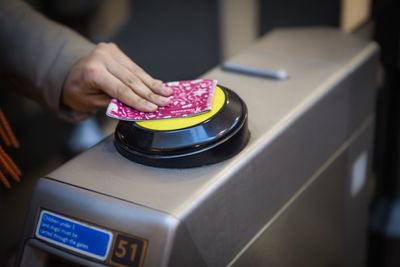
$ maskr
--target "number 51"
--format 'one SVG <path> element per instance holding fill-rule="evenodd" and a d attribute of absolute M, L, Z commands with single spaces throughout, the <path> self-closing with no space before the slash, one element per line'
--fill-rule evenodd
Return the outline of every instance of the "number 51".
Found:
<path fill-rule="evenodd" d="M 137 249 L 138 245 L 134 243 L 130 243 L 129 245 L 129 241 L 122 239 L 120 239 L 118 245 L 117 244 L 117 249 L 115 253 L 116 256 L 120 258 L 124 258 L 128 256 L 129 257 L 129 261 L 134 262 L 135 260 Z"/>

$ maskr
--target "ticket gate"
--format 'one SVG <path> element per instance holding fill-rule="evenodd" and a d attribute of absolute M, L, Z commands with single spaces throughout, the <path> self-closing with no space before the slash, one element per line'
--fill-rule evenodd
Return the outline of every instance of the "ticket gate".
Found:
<path fill-rule="evenodd" d="M 89 150 L 79 155 L 39 181 L 34 193 L 18 258 L 17 266 L 336 266 L 360 266 L 365 263 L 368 202 L 367 187 L 370 177 L 371 144 L 373 136 L 378 48 L 374 43 L 328 28 L 300 28 L 274 31 L 228 62 L 261 68 L 285 68 L 290 78 L 280 81 L 226 72 L 217 67 L 203 77 L 216 79 L 243 99 L 248 109 L 248 126 L 251 136 L 246 146 L 234 156 L 219 163 L 193 168 L 166 168 L 152 167 L 132 162 L 119 154 L 113 143 L 114 137 L 110 136 Z"/>

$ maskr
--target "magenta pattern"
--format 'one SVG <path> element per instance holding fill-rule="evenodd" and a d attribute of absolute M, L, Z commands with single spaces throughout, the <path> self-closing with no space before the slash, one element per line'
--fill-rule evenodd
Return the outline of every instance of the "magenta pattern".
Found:
<path fill-rule="evenodd" d="M 217 80 L 207 79 L 199 79 L 197 80 L 180 81 L 165 83 L 165 85 L 173 89 L 173 93 L 169 105 L 163 107 L 159 107 L 155 112 L 144 112 L 138 111 L 131 107 L 125 105 L 116 99 L 112 99 L 107 109 L 106 114 L 110 117 L 121 120 L 134 121 L 174 118 L 176 118 L 192 116 L 210 111 L 213 103 L 215 89 L 217 84 Z"/>

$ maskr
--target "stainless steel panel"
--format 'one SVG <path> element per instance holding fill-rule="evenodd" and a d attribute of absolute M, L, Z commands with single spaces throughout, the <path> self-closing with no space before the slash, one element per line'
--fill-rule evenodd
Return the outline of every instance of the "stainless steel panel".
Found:
<path fill-rule="evenodd" d="M 27 226 L 24 234 L 25 240 L 33 238 L 36 225 L 40 212 L 42 208 L 77 220 L 83 222 L 96 225 L 102 228 L 127 234 L 143 238 L 148 240 L 148 246 L 145 258 L 145 266 L 166 266 L 168 261 L 172 242 L 175 234 L 174 232 L 179 221 L 171 215 L 155 210 L 147 208 L 125 201 L 91 191 L 48 179 L 40 179 L 35 191 L 30 211 L 27 218 Z"/>
<path fill-rule="evenodd" d="M 52 258 L 57 257 L 61 260 L 62 263 L 67 262 L 69 266 L 73 265 L 77 266 L 94 267 L 106 267 L 106 265 L 88 260 L 67 252 L 58 249 L 48 245 L 47 244 L 35 239 L 29 239 L 26 243 L 20 266 L 25 267 L 39 266 L 52 267 L 52 266 L 57 267 L 57 263 L 51 260 Z"/>
<path fill-rule="evenodd" d="M 370 119 L 352 138 L 341 146 L 338 150 L 291 198 L 229 264 L 231 266 L 359 266 L 365 266 L 366 254 L 367 220 L 368 208 L 368 186 L 364 185 L 356 195 L 351 195 L 350 186 L 352 175 L 352 167 L 358 155 L 365 153 L 371 156 L 372 133 L 373 123 Z M 368 164 L 367 169 L 371 170 Z"/>
<path fill-rule="evenodd" d="M 240 165 L 240 169 L 227 170 L 227 179 L 203 199 L 192 212 L 183 218 L 184 222 L 201 254 L 209 266 L 219 266 L 227 264 L 232 258 L 252 237 L 286 202 L 309 178 L 374 112 L 375 82 L 375 71 L 377 60 L 375 56 L 366 59 L 363 65 L 349 73 L 345 79 L 337 82 L 330 92 L 321 97 L 317 103 L 301 114 L 279 135 L 265 147 L 259 144 L 257 155 L 251 158 L 250 162 L 245 165 Z"/>

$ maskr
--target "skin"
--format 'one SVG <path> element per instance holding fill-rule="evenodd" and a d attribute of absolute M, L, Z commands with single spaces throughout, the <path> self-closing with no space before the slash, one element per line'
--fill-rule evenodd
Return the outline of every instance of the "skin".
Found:
<path fill-rule="evenodd" d="M 162 81 L 153 78 L 135 63 L 127 56 L 113 43 L 99 43 L 91 53 L 77 62 L 71 69 L 64 84 L 62 96 L 62 102 L 68 107 L 78 112 L 87 113 L 93 113 L 98 109 L 107 106 L 112 97 L 140 111 L 149 112 L 155 111 L 160 106 L 164 106 L 168 104 L 169 100 L 168 96 L 172 95 L 172 89 L 164 86 Z"/>

